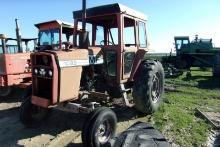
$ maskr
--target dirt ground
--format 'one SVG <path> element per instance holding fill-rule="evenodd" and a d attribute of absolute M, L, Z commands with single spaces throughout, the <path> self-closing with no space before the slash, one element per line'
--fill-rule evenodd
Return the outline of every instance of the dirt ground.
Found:
<path fill-rule="evenodd" d="M 13 97 L 5 98 L 1 98 L 0 101 L 0 147 L 7 146 L 33 146 L 31 147 L 38 146 L 67 146 L 72 147 L 70 146 L 78 147 L 82 146 L 81 139 L 81 131 L 83 123 L 86 117 L 86 114 L 74 114 L 61 111 L 53 109 L 49 117 L 42 125 L 37 128 L 31 129 L 25 128 L 19 119 L 19 108 L 21 101 L 18 95 Z M 118 121 L 117 131 L 118 133 L 123 131 L 137 121 L 143 121 L 147 122 L 148 118 L 144 116 L 137 116 L 138 113 L 133 109 L 126 108 L 114 109 L 116 113 L 118 118 L 121 118 Z"/>
<path fill-rule="evenodd" d="M 75 147 L 82 147 L 81 138 L 81 131 L 83 123 L 86 118 L 86 114 L 77 114 L 69 113 L 53 109 L 49 117 L 44 121 L 42 125 L 36 128 L 31 129 L 26 127 L 20 122 L 19 117 L 19 107 L 21 103 L 21 94 L 16 94 L 6 98 L 1 98 L 0 101 L 0 147 L 8 146 L 28 146 L 35 147 L 43 146 L 58 147 L 62 146 Z M 137 121 L 148 122 L 150 121 L 150 117 L 140 116 L 138 112 L 134 109 L 130 108 L 125 108 L 122 107 L 114 109 L 114 110 L 117 115 L 118 120 L 117 129 L 117 134 L 125 130 Z M 212 131 L 214 132 L 210 132 L 210 136 L 207 142 L 207 146 L 214 146 L 220 142 L 219 138 L 220 132 Z M 173 146 L 177 146 L 171 142 L 170 142 Z M 170 140 L 169 138 L 166 139 Z"/>

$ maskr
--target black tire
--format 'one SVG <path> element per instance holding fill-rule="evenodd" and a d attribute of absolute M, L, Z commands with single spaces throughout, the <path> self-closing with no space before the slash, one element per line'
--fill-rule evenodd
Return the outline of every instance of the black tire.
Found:
<path fill-rule="evenodd" d="M 22 98 L 21 96 L 22 101 L 25 101 L 28 96 L 29 98 L 32 94 L 32 85 L 31 85 L 27 87 L 22 94 Z"/>
<path fill-rule="evenodd" d="M 117 118 L 115 114 L 111 109 L 105 107 L 101 107 L 94 110 L 94 111 L 90 113 L 88 117 L 84 123 L 81 136 L 82 138 L 83 146 L 88 147 L 98 147 L 105 146 L 109 141 L 111 139 L 115 136 L 117 120 Z M 102 131 L 99 129 L 103 129 L 99 127 L 104 127 L 104 133 L 102 136 L 98 136 L 98 131 Z M 107 127 L 107 130 L 105 130 L 106 129 L 105 127 Z M 105 136 L 104 138 L 103 135 Z M 100 140 L 103 139 L 105 140 Z"/>
<path fill-rule="evenodd" d="M 44 120 L 46 118 L 49 111 L 49 109 L 43 108 L 32 104 L 31 101 L 31 97 L 27 97 L 22 103 L 20 107 L 20 119 L 23 124 L 27 127 L 30 128 L 35 127 L 41 125 L 42 120 Z"/>
<path fill-rule="evenodd" d="M 151 114 L 158 110 L 159 107 L 162 102 L 162 98 L 164 91 L 164 70 L 161 63 L 158 61 L 151 61 L 147 60 L 147 61 L 142 62 L 135 76 L 134 81 L 133 92 L 132 94 L 133 96 L 136 109 L 141 112 L 147 114 Z"/>
<path fill-rule="evenodd" d="M 138 122 L 134 124 L 125 131 L 121 133 L 118 137 L 114 138 L 115 139 L 110 142 L 112 143 L 111 146 L 114 147 L 120 147 L 124 146 L 129 147 L 141 147 L 139 146 L 148 147 L 148 146 L 155 147 L 171 147 L 171 145 L 159 131 L 149 124 L 141 122 Z"/>
<path fill-rule="evenodd" d="M 0 87 L 0 97 L 5 97 L 10 95 L 11 93 L 13 88 L 10 86 L 4 86 Z"/>

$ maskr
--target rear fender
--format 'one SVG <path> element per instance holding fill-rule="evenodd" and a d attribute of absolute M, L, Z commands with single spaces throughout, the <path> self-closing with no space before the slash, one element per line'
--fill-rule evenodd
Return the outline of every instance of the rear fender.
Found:
<path fill-rule="evenodd" d="M 129 81 L 133 81 L 133 79 L 137 71 L 139 66 L 143 60 L 145 55 L 147 51 L 142 49 L 139 49 L 136 53 L 136 54 L 133 64 L 130 76 Z"/>

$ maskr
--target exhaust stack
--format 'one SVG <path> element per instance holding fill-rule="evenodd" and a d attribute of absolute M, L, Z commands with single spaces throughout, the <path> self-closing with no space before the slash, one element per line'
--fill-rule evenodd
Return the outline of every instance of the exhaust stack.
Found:
<path fill-rule="evenodd" d="M 20 28 L 18 23 L 18 19 L 15 19 L 16 27 L 16 36 L 17 40 L 18 50 L 19 54 L 20 52 L 24 52 L 22 50 L 22 43 L 21 39 Z"/>
<path fill-rule="evenodd" d="M 82 0 L 82 12 L 83 10 L 82 15 L 82 19 L 83 17 L 82 24 L 82 30 L 85 31 L 86 31 L 86 0 Z"/>
<path fill-rule="evenodd" d="M 88 48 L 90 43 L 89 38 L 89 33 L 90 32 L 86 31 L 86 0 L 82 0 L 82 32 L 79 33 L 79 48 L 86 48 L 86 49 Z"/>

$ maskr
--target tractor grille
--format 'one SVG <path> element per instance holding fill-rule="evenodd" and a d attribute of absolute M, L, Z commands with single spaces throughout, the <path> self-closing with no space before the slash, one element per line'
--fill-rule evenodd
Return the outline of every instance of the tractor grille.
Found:
<path fill-rule="evenodd" d="M 36 55 L 32 56 L 32 67 L 33 85 L 33 94 L 36 96 L 47 99 L 51 99 L 52 97 L 53 74 L 52 61 L 52 60 L 50 56 L 49 55 L 45 55 L 39 54 L 41 55 Z"/>
<path fill-rule="evenodd" d="M 35 95 L 42 98 L 51 99 L 52 97 L 52 81 L 51 79 L 47 79 L 39 77 L 36 78 L 36 84 L 37 82 L 36 86 L 35 84 L 36 88 L 34 88 L 33 93 L 34 91 L 34 95 Z"/>

